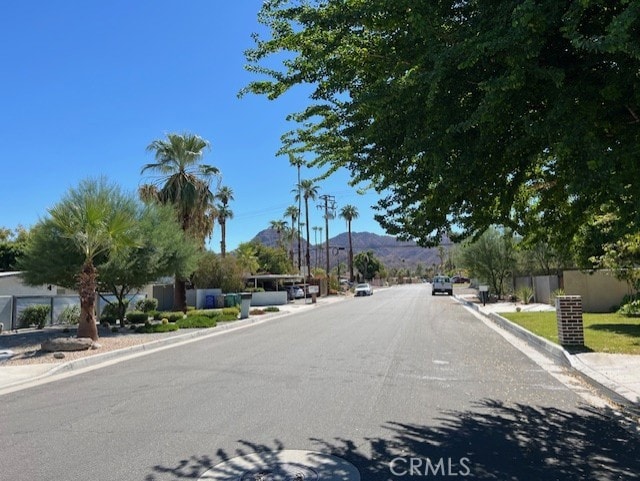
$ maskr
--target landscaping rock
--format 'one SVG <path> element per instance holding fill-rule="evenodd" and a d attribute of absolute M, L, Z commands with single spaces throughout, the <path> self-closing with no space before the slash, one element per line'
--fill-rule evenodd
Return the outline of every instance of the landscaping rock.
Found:
<path fill-rule="evenodd" d="M 62 352 L 55 352 L 53 355 L 53 357 L 57 359 L 61 359 L 65 358 L 65 354 Z"/>
<path fill-rule="evenodd" d="M 89 338 L 56 338 L 45 341 L 41 344 L 41 350 L 48 352 L 63 351 L 76 351 L 87 350 L 91 348 L 93 343 L 93 340 Z"/>

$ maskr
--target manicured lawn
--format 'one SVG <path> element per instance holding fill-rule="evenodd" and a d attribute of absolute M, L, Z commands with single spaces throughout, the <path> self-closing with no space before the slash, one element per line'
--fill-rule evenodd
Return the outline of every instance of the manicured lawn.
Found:
<path fill-rule="evenodd" d="M 610 353 L 640 354 L 640 318 L 632 318 L 613 313 L 599 314 L 584 313 L 583 318 L 585 341 L 586 347 L 592 351 Z M 531 312 L 501 313 L 501 315 L 528 330 L 557 344 L 558 342 L 556 312 Z"/>

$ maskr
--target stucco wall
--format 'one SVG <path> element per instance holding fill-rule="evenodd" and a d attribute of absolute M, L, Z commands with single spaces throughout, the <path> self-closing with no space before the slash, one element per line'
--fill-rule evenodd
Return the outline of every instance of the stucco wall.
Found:
<path fill-rule="evenodd" d="M 627 283 L 616 279 L 609 271 L 597 271 L 592 274 L 585 273 L 580 271 L 564 271 L 563 275 L 564 281 L 564 291 L 566 295 L 579 295 L 582 297 L 583 309 L 586 312 L 610 312 L 613 307 L 618 306 L 625 295 L 630 293 Z"/>

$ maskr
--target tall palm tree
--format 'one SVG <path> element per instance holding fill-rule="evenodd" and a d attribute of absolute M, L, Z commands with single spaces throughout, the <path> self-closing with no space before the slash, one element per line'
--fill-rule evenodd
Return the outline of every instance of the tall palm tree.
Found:
<path fill-rule="evenodd" d="M 221 256 L 226 257 L 226 220 L 233 218 L 233 212 L 227 207 L 230 201 L 234 200 L 233 192 L 231 188 L 227 186 L 221 186 L 216 193 L 216 197 L 220 202 L 217 208 L 217 216 L 221 231 Z"/>
<path fill-rule="evenodd" d="M 211 235 L 217 215 L 213 203 L 215 197 L 211 190 L 211 182 L 219 177 L 220 172 L 216 167 L 201 163 L 204 153 L 209 147 L 209 142 L 196 135 L 186 133 L 184 134 L 168 134 L 166 139 L 154 140 L 146 149 L 154 153 L 156 162 L 144 165 L 141 173 L 152 171 L 158 173 L 150 187 L 142 186 L 140 190 L 150 194 L 155 186 L 155 197 L 160 203 L 174 206 L 183 231 L 198 241 L 204 250 L 205 239 Z M 174 308 L 186 311 L 186 280 L 176 275 L 174 294 Z"/>
<path fill-rule="evenodd" d="M 296 194 L 296 200 L 298 200 L 302 197 L 305 203 L 305 220 L 307 249 L 306 250 L 306 257 L 307 275 L 310 276 L 311 271 L 310 254 L 308 246 L 310 236 L 309 231 L 309 199 L 314 200 L 316 199 L 319 188 L 318 186 L 314 185 L 313 180 L 305 179 L 306 180 L 301 180 L 297 187 L 298 194 Z"/>
<path fill-rule="evenodd" d="M 283 220 L 271 220 L 270 223 L 270 228 L 276 231 L 276 232 L 278 236 L 278 246 L 284 250 L 284 246 L 282 240 L 282 235 L 285 230 L 286 230 L 287 226 L 287 222 Z"/>
<path fill-rule="evenodd" d="M 293 232 L 295 231 L 296 221 L 299 219 L 300 211 L 298 207 L 291 205 L 284 211 L 284 216 L 291 218 L 291 226 L 292 234 L 290 240 L 291 241 L 290 248 L 290 258 L 293 267 L 294 261 L 294 237 Z M 300 269 L 300 265 L 298 265 L 298 272 Z M 299 227 L 297 232 L 299 233 Z M 299 235 L 298 240 L 299 242 Z"/>
<path fill-rule="evenodd" d="M 305 161 L 303 159 L 296 157 L 291 153 L 289 153 L 289 159 L 290 165 L 297 168 L 297 192 L 296 199 L 298 202 L 298 212 L 300 215 L 301 209 L 301 205 L 302 197 L 300 192 L 301 178 L 301 167 L 305 165 Z M 301 231 L 300 216 L 298 216 L 297 234 L 298 240 L 298 270 L 301 271 Z M 308 235 L 307 238 L 308 241 Z"/>
<path fill-rule="evenodd" d="M 226 258 L 226 227 L 228 219 L 232 219 L 234 215 L 232 210 L 225 205 L 221 203 L 216 208 L 218 222 L 220 226 L 221 234 L 221 239 L 220 243 L 221 247 L 221 256 Z"/>
<path fill-rule="evenodd" d="M 352 243 L 352 237 L 351 226 L 352 220 L 357 218 L 359 215 L 357 208 L 355 206 L 347 204 L 340 211 L 339 215 L 346 220 L 347 224 L 348 231 L 349 249 L 349 269 L 350 281 L 354 282 L 353 250 Z"/>
<path fill-rule="evenodd" d="M 117 186 L 110 186 L 104 181 L 85 180 L 77 188 L 71 189 L 61 202 L 49 210 L 55 234 L 68 239 L 74 250 L 82 256 L 82 266 L 77 278 L 81 312 L 76 337 L 88 337 L 96 341 L 98 337 L 95 314 L 97 298 L 97 271 L 94 263 L 98 257 L 136 244 L 133 235 L 136 220 L 132 214 L 132 207 L 128 207 L 128 202 Z"/>

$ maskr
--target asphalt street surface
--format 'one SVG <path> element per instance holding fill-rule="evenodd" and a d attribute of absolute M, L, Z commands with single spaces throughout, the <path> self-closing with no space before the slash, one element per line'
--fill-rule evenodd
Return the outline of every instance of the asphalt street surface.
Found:
<path fill-rule="evenodd" d="M 117 480 L 154 481 L 196 479 L 213 466 L 243 454 L 258 453 L 265 456 L 279 450 L 312 450 L 345 459 L 357 467 L 363 481 L 408 479 L 585 480 L 640 479 L 640 442 L 637 434 L 612 410 L 592 406 L 501 337 L 452 298 L 432 295 L 427 285 L 410 285 L 375 291 L 372 297 L 352 298 L 163 351 L 0 397 L 0 480 L 112 481 Z"/>

